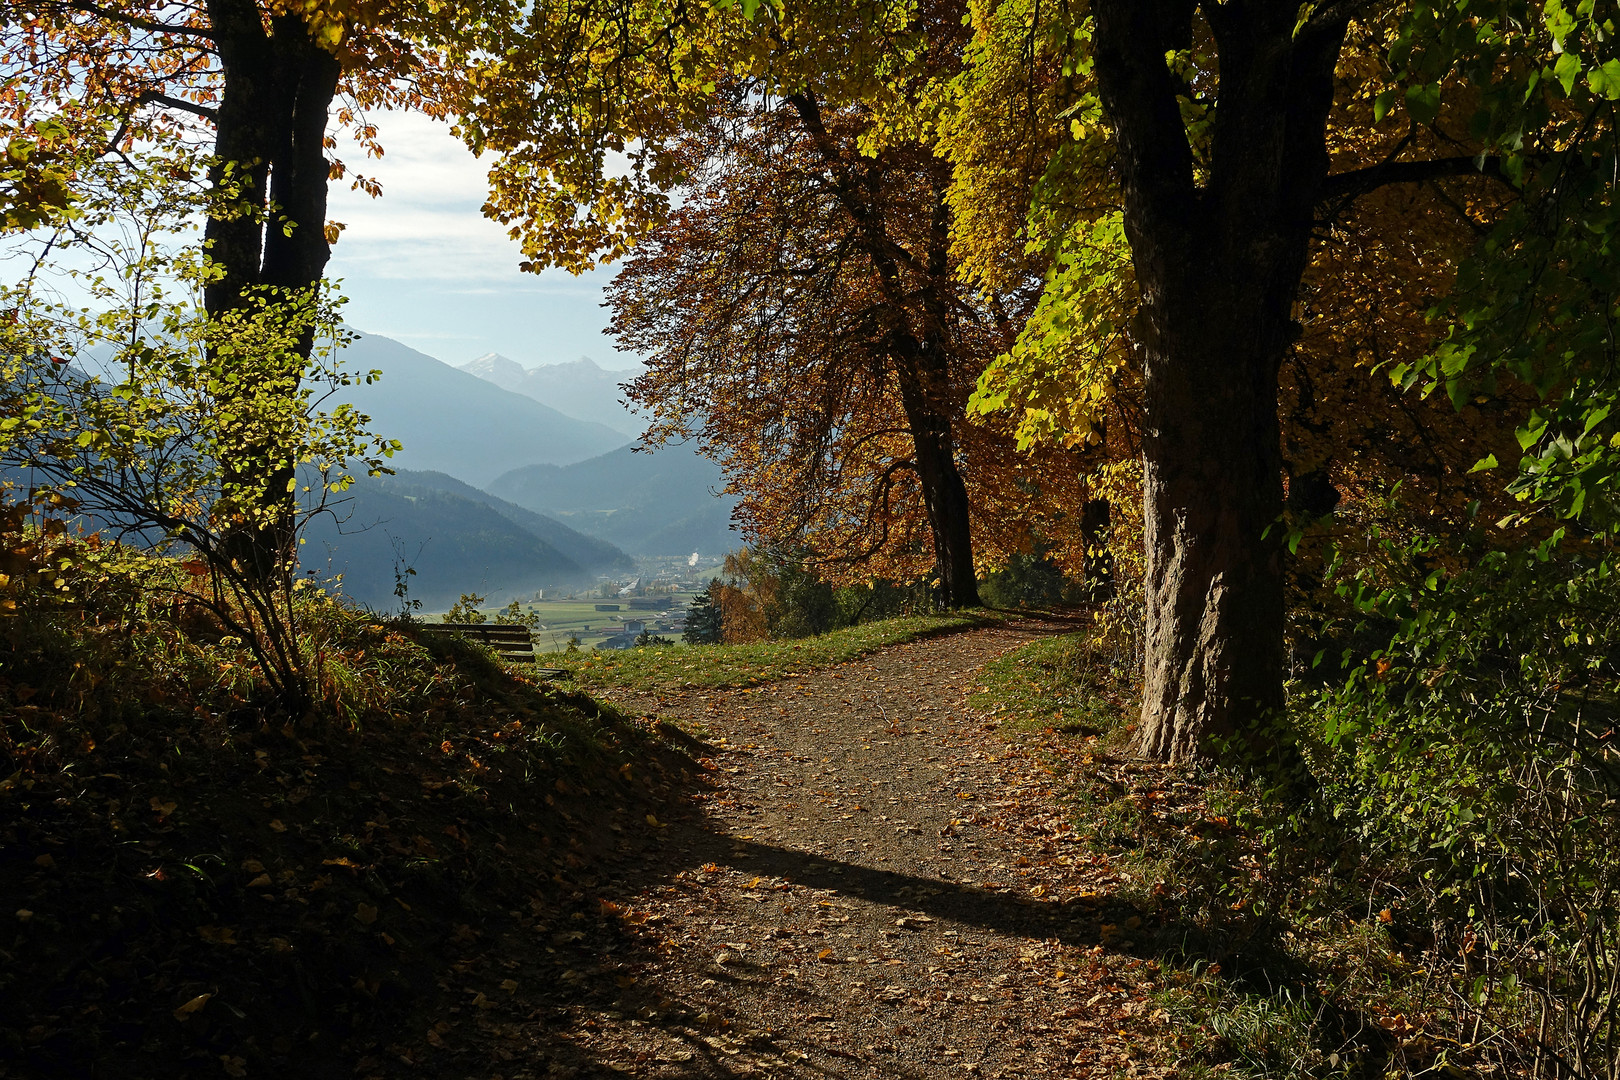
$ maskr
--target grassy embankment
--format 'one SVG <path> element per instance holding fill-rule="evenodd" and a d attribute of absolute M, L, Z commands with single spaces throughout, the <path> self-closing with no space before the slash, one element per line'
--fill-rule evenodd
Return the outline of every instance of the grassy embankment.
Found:
<path fill-rule="evenodd" d="M 153 1076 L 201 1068 L 206 1075 L 368 1076 L 367 1061 L 438 1056 L 434 1023 L 474 998 L 510 995 L 514 976 L 484 952 L 502 936 L 567 918 L 601 920 L 585 890 L 646 814 L 659 813 L 690 783 L 690 762 L 653 732 L 579 693 L 539 683 L 456 640 L 416 641 L 409 631 L 319 598 L 302 602 L 301 641 L 320 702 L 311 715 L 286 716 L 269 700 L 250 653 L 216 624 L 176 565 L 64 539 L 51 552 L 52 579 L 12 574 L 0 630 L 0 983 L 0 1060 L 31 1076 Z M 539 987 L 562 977 L 539 953 L 526 977 Z"/>
<path fill-rule="evenodd" d="M 1167 1029 L 1155 1053 L 1181 1076 L 1311 1077 L 1431 1074 L 1464 1076 L 1470 1059 L 1447 1003 L 1448 967 L 1423 951 L 1423 939 L 1391 918 L 1390 884 L 1357 855 L 1332 828 L 1299 816 L 1299 809 L 1256 793 L 1256 784 L 1214 769 L 1161 767 L 1132 758 L 1127 748 L 1139 702 L 1128 680 L 1108 668 L 1082 633 L 1034 642 L 989 664 L 971 704 L 998 716 L 1003 737 L 1047 758 L 1057 775 L 1070 779 L 1069 805 L 1078 829 L 1118 876 L 1120 897 L 1145 915 L 1143 926 L 1106 928 L 1103 944 L 1159 963 L 1152 1005 Z"/>

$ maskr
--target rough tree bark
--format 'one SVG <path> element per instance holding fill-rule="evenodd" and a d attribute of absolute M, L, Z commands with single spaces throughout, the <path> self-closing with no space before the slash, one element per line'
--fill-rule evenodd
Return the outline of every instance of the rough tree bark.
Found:
<path fill-rule="evenodd" d="M 1348 22 L 1347 7 L 1323 5 L 1302 23 L 1298 3 L 1258 0 L 1240 4 L 1201 4 L 1194 0 L 1095 0 L 1095 60 L 1101 98 L 1118 140 L 1126 228 L 1142 296 L 1137 334 L 1143 353 L 1146 424 L 1144 447 L 1147 629 L 1145 691 L 1137 749 L 1156 760 L 1179 761 L 1204 753 L 1213 737 L 1253 738 L 1256 722 L 1283 706 L 1284 633 L 1281 463 L 1277 414 L 1279 366 L 1298 333 L 1291 312 L 1308 256 L 1314 210 L 1329 170 L 1326 131 L 1336 61 Z M 1188 90 L 1166 64 L 1166 52 L 1190 46 L 1200 6 L 1219 55 L 1218 101 L 1206 171 L 1199 179 L 1176 98 Z"/>

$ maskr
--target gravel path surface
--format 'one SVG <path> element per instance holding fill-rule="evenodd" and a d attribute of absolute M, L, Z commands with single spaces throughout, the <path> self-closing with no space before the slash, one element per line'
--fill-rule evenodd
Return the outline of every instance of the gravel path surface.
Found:
<path fill-rule="evenodd" d="M 1143 991 L 1153 967 L 1126 954 L 1138 922 L 1109 899 L 1110 867 L 1078 841 L 1057 800 L 1058 778 L 993 733 L 995 724 L 965 705 L 985 662 L 1035 637 L 1073 627 L 1030 620 L 906 644 L 836 668 L 746 690 L 694 691 L 666 698 L 618 694 L 621 708 L 675 720 L 704 739 L 711 786 L 690 795 L 692 811 L 667 822 L 627 823 L 618 861 L 589 897 L 602 912 L 571 924 L 536 926 L 559 973 L 548 1006 L 530 1015 L 549 1030 L 547 1055 L 517 1054 L 504 1076 L 793 1077 L 1054 1077 L 1114 1075 L 1134 1071 L 1132 1045 L 1157 1037 Z M 592 923 L 619 934 L 605 945 Z"/>

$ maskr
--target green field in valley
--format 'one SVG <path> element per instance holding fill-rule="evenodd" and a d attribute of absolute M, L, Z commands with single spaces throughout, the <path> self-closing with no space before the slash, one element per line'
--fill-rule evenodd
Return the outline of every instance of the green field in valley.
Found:
<path fill-rule="evenodd" d="M 525 601 L 520 606 L 523 613 L 536 615 L 541 623 L 532 630 L 536 646 L 539 651 L 563 651 L 570 636 L 578 636 L 583 647 L 588 648 L 605 639 L 622 632 L 624 620 L 640 620 L 650 625 L 653 634 L 680 641 L 681 631 L 658 627 L 684 615 L 693 598 L 691 593 L 679 593 L 661 599 L 667 602 L 657 610 L 631 610 L 628 599 L 608 599 L 598 598 Z M 491 620 L 504 609 L 500 606 L 488 605 L 478 609 Z M 425 622 L 439 622 L 444 612 L 431 612 L 419 616 Z M 618 605 L 619 611 L 598 611 L 597 605 Z"/>

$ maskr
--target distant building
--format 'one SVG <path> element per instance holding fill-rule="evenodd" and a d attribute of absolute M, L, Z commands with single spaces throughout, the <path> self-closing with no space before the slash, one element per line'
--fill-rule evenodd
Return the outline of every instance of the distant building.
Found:
<path fill-rule="evenodd" d="M 637 634 L 622 633 L 604 639 L 596 644 L 595 649 L 600 650 L 626 650 L 633 647 Z"/>
<path fill-rule="evenodd" d="M 616 612 L 621 610 L 621 605 L 615 604 L 595 604 L 595 610 L 602 612 Z"/>
<path fill-rule="evenodd" d="M 664 598 L 656 597 L 637 597 L 629 599 L 628 606 L 630 610 L 661 610 L 668 605 Z"/>

